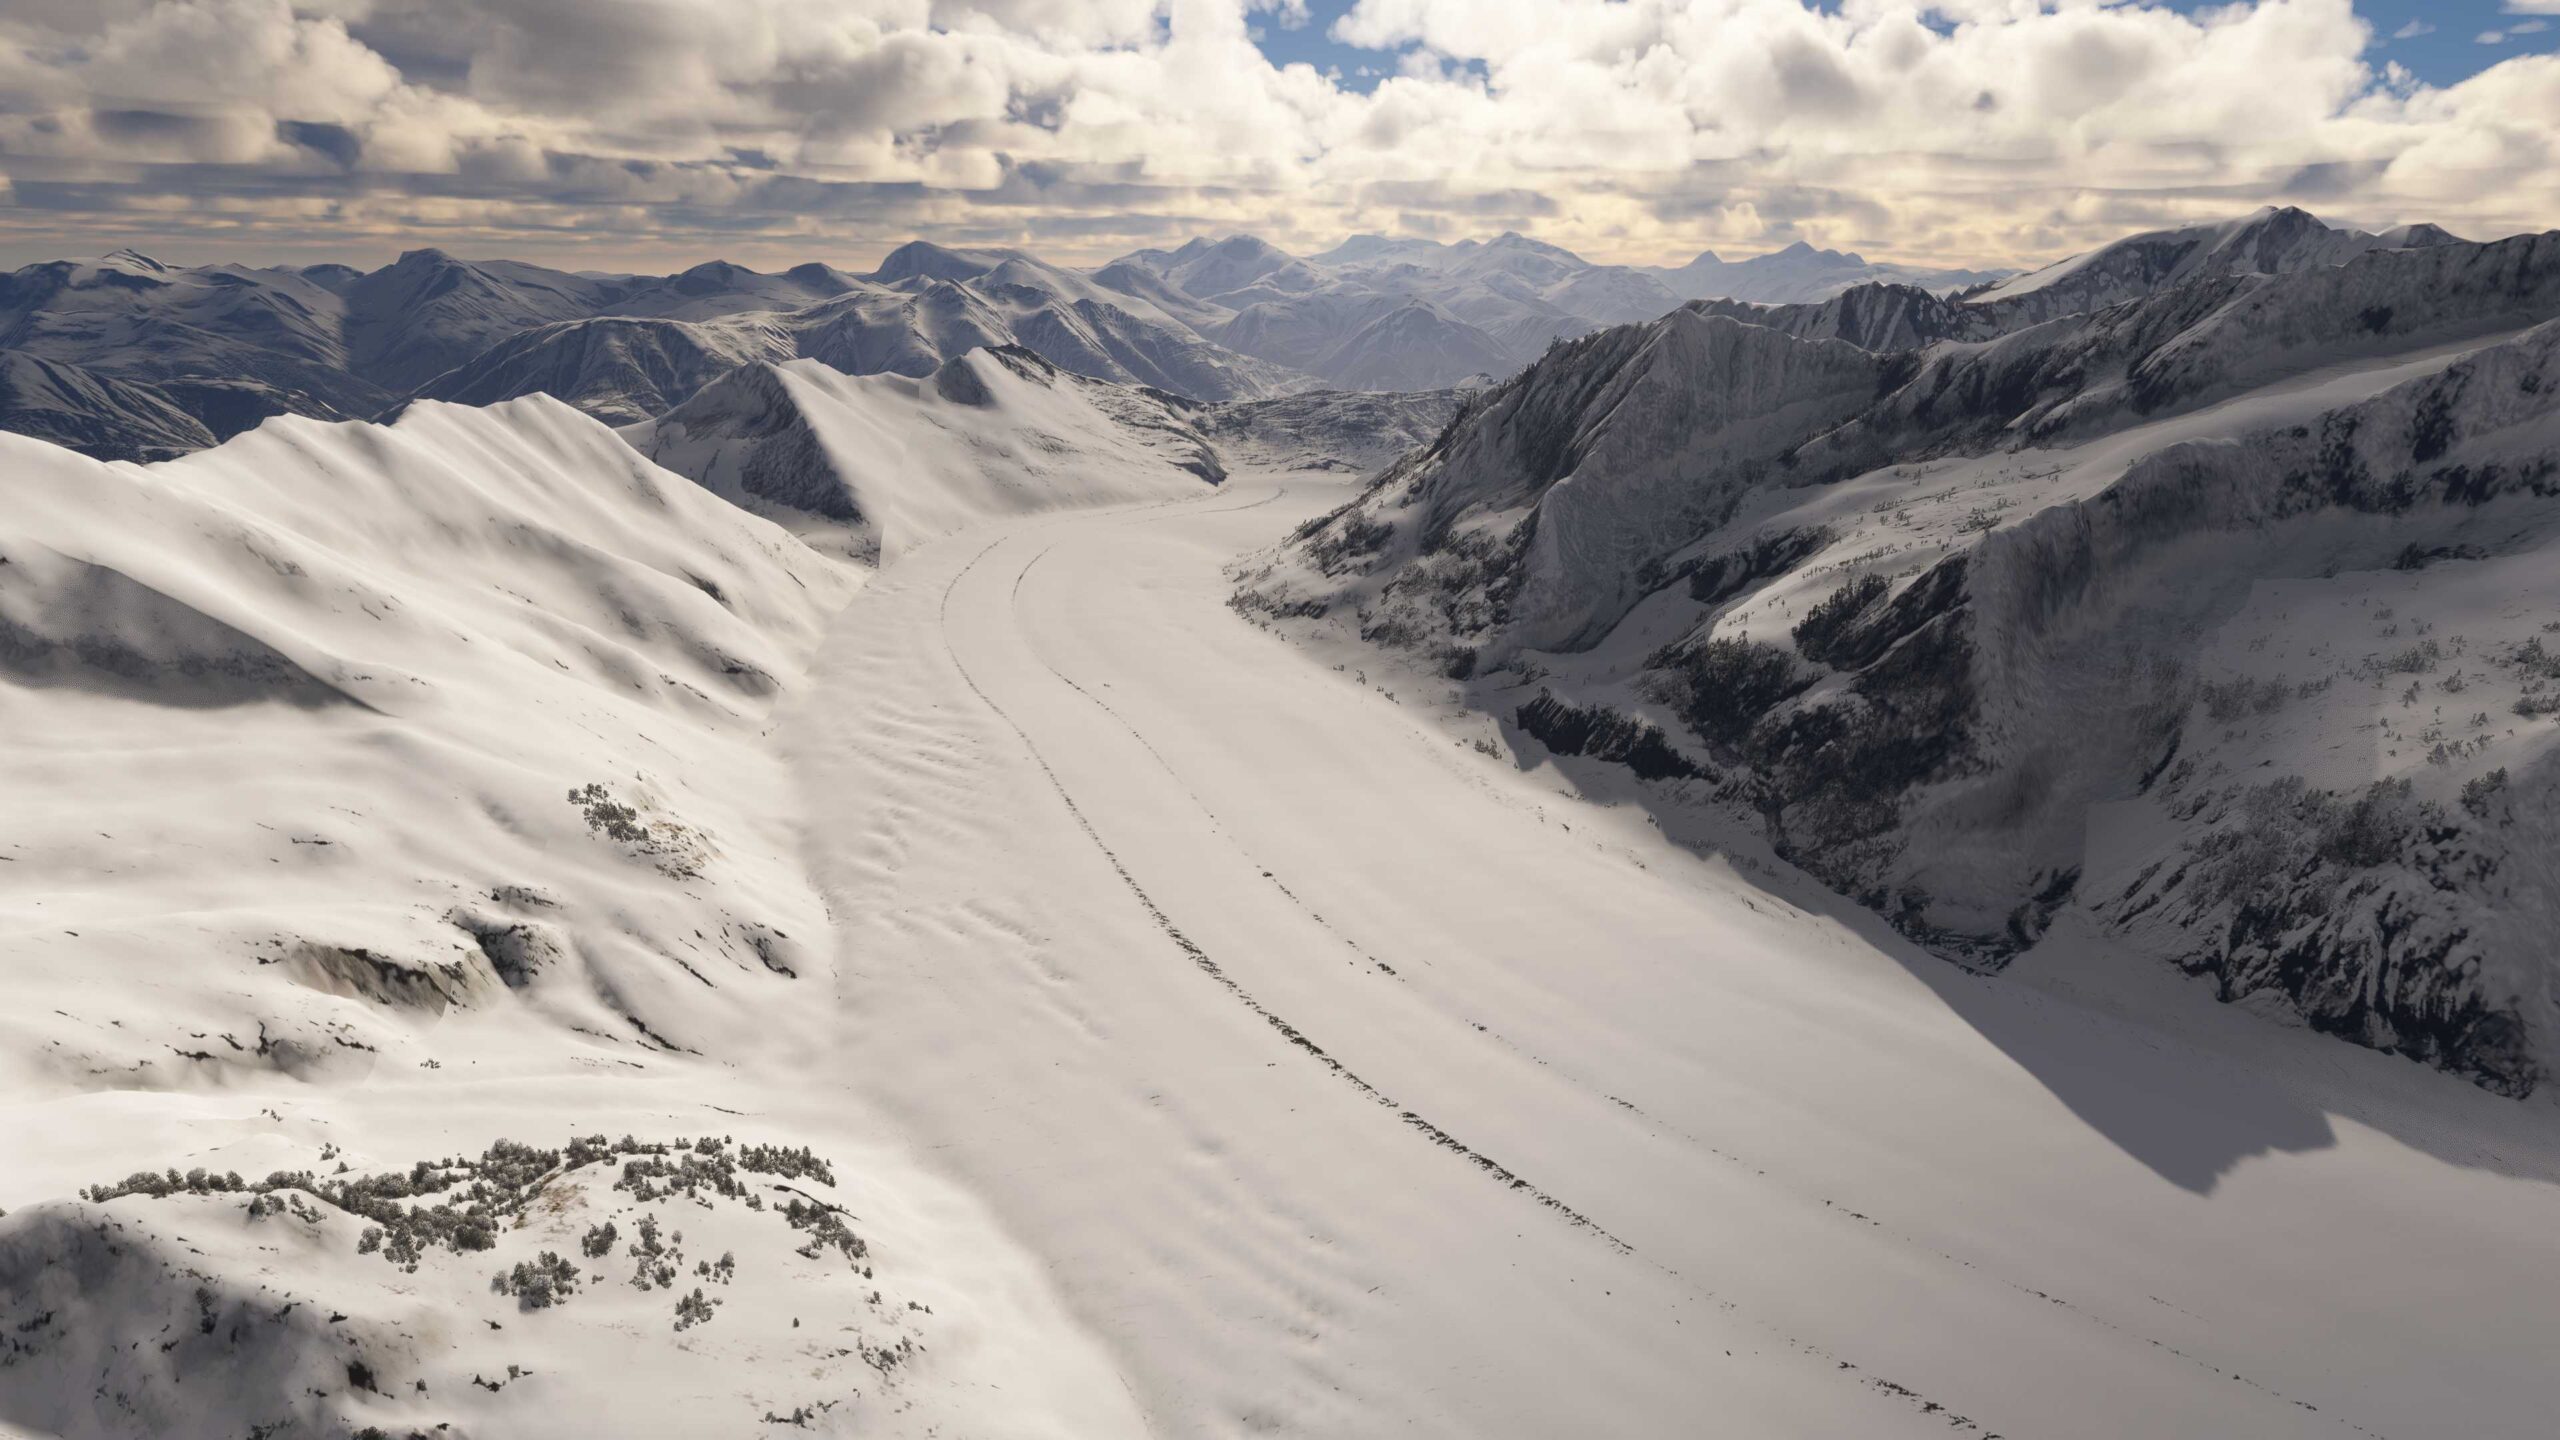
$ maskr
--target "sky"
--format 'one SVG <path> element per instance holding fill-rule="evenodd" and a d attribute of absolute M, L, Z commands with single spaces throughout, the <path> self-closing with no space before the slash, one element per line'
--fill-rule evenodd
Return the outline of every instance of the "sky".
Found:
<path fill-rule="evenodd" d="M 418 246 L 586 269 L 672 270 L 715 257 L 769 269 L 814 260 L 861 270 L 903 240 L 1015 245 L 1073 264 L 1204 234 L 1250 232 L 1305 254 L 1365 231 L 1453 239 L 1518 230 L 1608 263 L 1677 264 L 1708 248 L 1733 258 L 1803 240 L 1884 260 L 1965 266 L 2031 265 L 2136 231 L 2294 203 L 2341 224 L 2431 221 L 2478 239 L 2560 224 L 2560 0 L 1433 0 L 7 0 L 0 4 L 0 266 L 135 247 L 176 263 L 381 263 Z"/>

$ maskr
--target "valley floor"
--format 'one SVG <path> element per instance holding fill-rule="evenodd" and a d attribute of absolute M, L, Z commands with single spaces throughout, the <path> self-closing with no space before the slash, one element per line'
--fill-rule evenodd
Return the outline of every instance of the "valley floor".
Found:
<path fill-rule="evenodd" d="M 1965 975 L 1792 879 L 1673 845 L 1634 807 L 1587 804 L 1606 775 L 1565 774 L 1486 720 L 1439 707 L 1428 680 L 1363 674 L 1242 623 L 1224 607 L 1226 564 L 1344 498 L 1339 478 L 1253 474 L 1193 503 L 1042 516 L 937 542 L 884 571 L 841 618 L 781 729 L 811 811 L 810 857 L 840 933 L 838 1009 L 771 1057 L 790 1074 L 841 1077 L 1042 1259 L 1069 1307 L 1110 1352 L 1153 1434 L 1510 1435 L 2535 1436 L 2549 1433 L 2551 1324 L 2560 1311 L 2560 1145 L 2547 1104 L 2513 1105 L 2411 1065 L 2215 1008 L 2201 988 L 2108 962 L 2068 927 L 1998 980 Z"/>

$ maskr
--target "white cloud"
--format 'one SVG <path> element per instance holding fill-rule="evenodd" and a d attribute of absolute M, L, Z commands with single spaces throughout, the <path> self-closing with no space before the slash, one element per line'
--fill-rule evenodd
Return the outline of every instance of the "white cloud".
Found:
<path fill-rule="evenodd" d="M 2437 27 L 2421 19 L 2412 19 L 2393 32 L 2392 39 L 2403 40 L 2415 38 L 2434 33 Z"/>
<path fill-rule="evenodd" d="M 16 212 L 0 235 L 131 234 L 130 211 L 175 197 L 221 198 L 249 235 L 393 250 L 419 233 L 483 253 L 578 240 L 595 255 L 857 260 L 907 233 L 1021 242 L 1088 258 L 1194 231 L 1249 229 L 1312 248 L 1353 229 L 1526 230 L 1608 259 L 1661 260 L 1800 237 L 1892 258 L 1999 261 L 2045 257 L 2124 230 L 2288 200 L 2359 222 L 2422 218 L 2489 233 L 2560 221 L 2560 59 L 2519 55 L 2461 84 L 2437 89 L 2364 59 L 2372 34 L 2347 0 L 2252 0 L 2191 14 L 2141 0 L 1846 0 L 1818 11 L 1797 0 L 1359 0 L 1331 33 L 1394 56 L 1368 95 L 1306 66 L 1273 67 L 1252 34 L 1304 17 L 1294 0 L 18 0 L 0 22 L 0 168 L 14 176 Z M 2549 14 L 2560 0 L 2510 0 Z"/>
<path fill-rule="evenodd" d="M 2479 33 L 2475 38 L 2475 43 L 2487 46 L 2493 46 L 2503 44 L 2507 37 L 2506 31 L 2498 30 L 2487 30 Z"/>

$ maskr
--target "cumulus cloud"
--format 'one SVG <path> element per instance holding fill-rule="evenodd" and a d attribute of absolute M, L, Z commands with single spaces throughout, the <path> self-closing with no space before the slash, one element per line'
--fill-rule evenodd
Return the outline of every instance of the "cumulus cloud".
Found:
<path fill-rule="evenodd" d="M 700 259 L 859 261 L 913 232 L 1088 258 L 1193 232 L 1249 229 L 1309 249 L 1361 228 L 1450 235 L 1516 227 L 1610 260 L 1661 261 L 1803 239 L 1900 259 L 1994 263 L 2042 259 L 2127 230 L 2292 200 L 2370 224 L 2422 218 L 2485 234 L 2560 222 L 2560 59 L 2518 54 L 2455 86 L 2432 87 L 2368 58 L 2379 40 L 2346 0 L 2250 0 L 2188 13 L 2140 0 L 1362 0 L 1331 26 L 1335 42 L 1377 52 L 1383 78 L 1365 94 L 1305 65 L 1274 66 L 1255 37 L 1308 21 L 1303 0 L 14 0 L 0 20 L 0 169 L 14 184 L 0 243 L 18 255 L 145 238 L 174 212 L 238 253 L 329 247 L 363 260 L 424 240 L 482 253 L 576 249 L 592 263 Z M 2507 0 L 2514 14 L 2560 13 L 2560 0 Z"/>

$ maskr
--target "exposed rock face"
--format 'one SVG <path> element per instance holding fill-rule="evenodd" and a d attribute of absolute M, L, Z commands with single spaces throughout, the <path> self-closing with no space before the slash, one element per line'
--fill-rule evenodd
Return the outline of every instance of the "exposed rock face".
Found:
<path fill-rule="evenodd" d="M 2315 1026 L 2522 1094 L 2560 1062 L 2554 967 L 2537 937 L 2560 917 L 2560 876 L 2536 858 L 2558 827 L 2560 675 L 2560 582 L 2548 581 L 2560 527 L 2560 233 L 2481 245 L 2373 246 L 2281 274 L 2203 273 L 2140 299 L 1978 340 L 1879 355 L 1837 337 L 1862 302 L 1792 313 L 1807 339 L 1712 304 L 1572 344 L 1470 403 L 1448 431 L 1245 575 L 1244 608 L 1335 625 L 1420 656 L 1554 751 L 1626 764 L 1758 817 L 1780 852 L 1949 956 L 2000 965 L 2073 905 L 2237 998 L 2273 1001 Z M 1913 334 L 1952 307 L 1919 296 L 1886 323 Z"/>
<path fill-rule="evenodd" d="M 1819 302 L 1773 306 L 1723 299 L 1693 301 L 1692 309 L 1781 330 L 1802 339 L 1837 339 L 1875 351 L 1918 350 L 1944 339 L 1962 338 L 1990 331 L 1977 310 L 1931 292 L 1903 285 L 1872 284 L 1855 287 Z"/>

